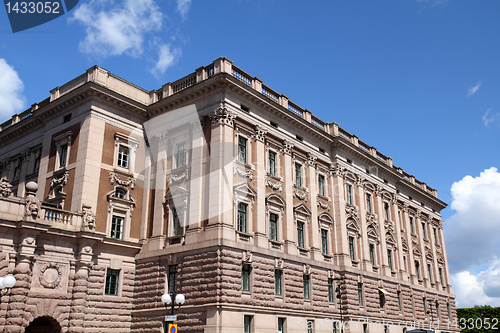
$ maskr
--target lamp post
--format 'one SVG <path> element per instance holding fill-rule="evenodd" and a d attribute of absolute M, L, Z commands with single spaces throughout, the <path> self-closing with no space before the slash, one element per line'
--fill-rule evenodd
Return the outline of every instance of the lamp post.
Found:
<path fill-rule="evenodd" d="M 344 325 L 343 321 L 342 304 L 341 291 L 340 287 L 340 283 L 339 283 L 336 288 L 335 291 L 337 294 L 336 296 L 339 300 L 340 319 L 341 325 L 341 333 L 345 332 L 343 330 Z M 341 278 L 335 278 L 334 281 L 337 281 L 342 282 L 343 279 Z"/>
<path fill-rule="evenodd" d="M 165 320 L 167 325 L 165 328 L 165 332 L 167 332 L 168 328 L 168 323 L 172 323 L 177 320 L 176 319 L 175 315 L 174 317 L 174 312 L 175 304 L 179 305 L 178 306 L 177 310 L 179 310 L 182 305 L 184 304 L 185 300 L 185 296 L 182 294 L 177 294 L 174 292 L 170 293 L 166 293 L 161 296 L 161 300 L 168 312 L 170 306 L 171 310 L 171 314 L 170 316 L 166 316 L 166 320 Z"/>
<path fill-rule="evenodd" d="M 0 304 L 1 302 L 1 296 L 3 296 L 7 294 L 15 285 L 16 284 L 16 280 L 14 276 L 10 275 L 5 277 L 0 277 Z M 4 294 L 3 291 L 5 288 L 6 292 Z"/>

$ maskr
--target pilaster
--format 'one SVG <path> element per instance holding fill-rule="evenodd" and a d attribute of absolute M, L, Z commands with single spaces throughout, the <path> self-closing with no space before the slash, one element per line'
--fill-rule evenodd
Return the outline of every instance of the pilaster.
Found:
<path fill-rule="evenodd" d="M 255 214 L 254 218 L 256 222 L 255 225 L 255 238 L 254 236 L 255 245 L 261 247 L 268 247 L 268 240 L 266 226 L 268 226 L 268 221 L 266 220 L 265 185 L 265 178 L 266 174 L 265 167 L 265 148 L 264 139 L 267 132 L 258 126 L 256 125 L 254 139 L 254 154 L 255 158 L 254 161 L 256 175 L 255 179 L 256 193 Z"/>

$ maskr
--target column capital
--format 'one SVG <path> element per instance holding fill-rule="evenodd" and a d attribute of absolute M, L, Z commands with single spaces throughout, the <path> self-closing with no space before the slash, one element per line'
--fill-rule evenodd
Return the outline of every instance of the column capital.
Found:
<path fill-rule="evenodd" d="M 225 107 L 220 107 L 208 115 L 212 123 L 212 127 L 214 127 L 220 125 L 227 125 L 232 127 L 234 124 L 234 120 L 237 116 L 235 115 Z"/>

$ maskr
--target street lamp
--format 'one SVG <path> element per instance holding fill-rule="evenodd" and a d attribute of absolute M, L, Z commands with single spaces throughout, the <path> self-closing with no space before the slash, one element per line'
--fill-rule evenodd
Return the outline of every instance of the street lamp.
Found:
<path fill-rule="evenodd" d="M 340 319 L 341 323 L 341 332 L 343 333 L 343 326 L 344 328 L 342 309 L 342 300 L 341 295 L 340 282 L 337 286 L 335 291 L 337 294 L 336 296 L 339 300 Z M 343 279 L 341 278 L 335 278 L 334 281 L 337 281 L 342 282 Z"/>
<path fill-rule="evenodd" d="M 1 296 L 2 296 L 6 295 L 9 291 L 11 289 L 15 286 L 16 282 L 16 280 L 14 276 L 10 275 L 5 277 L 0 277 L 0 304 L 1 302 Z M 6 292 L 4 294 L 3 291 L 5 288 Z"/>
<path fill-rule="evenodd" d="M 165 319 L 166 323 L 172 323 L 177 320 L 176 319 L 175 315 L 174 317 L 174 312 L 175 304 L 179 305 L 178 306 L 177 310 L 179 310 L 181 306 L 185 303 L 185 296 L 182 294 L 177 294 L 174 292 L 170 293 L 172 294 L 166 293 L 161 296 L 161 300 L 168 312 L 169 306 L 171 307 L 171 316 L 166 316 Z M 168 325 L 165 329 L 166 332 L 168 328 Z M 172 300 L 173 298 L 175 302 Z"/>

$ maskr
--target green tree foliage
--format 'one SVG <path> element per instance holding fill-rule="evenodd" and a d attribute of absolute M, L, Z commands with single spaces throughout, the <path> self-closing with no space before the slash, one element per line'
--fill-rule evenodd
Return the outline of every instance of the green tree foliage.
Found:
<path fill-rule="evenodd" d="M 457 323 L 462 333 L 498 333 L 500 330 L 500 307 L 482 306 L 475 306 L 472 308 L 461 308 L 457 309 L 458 321 Z"/>

